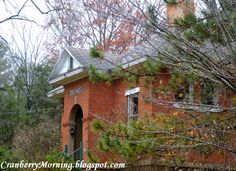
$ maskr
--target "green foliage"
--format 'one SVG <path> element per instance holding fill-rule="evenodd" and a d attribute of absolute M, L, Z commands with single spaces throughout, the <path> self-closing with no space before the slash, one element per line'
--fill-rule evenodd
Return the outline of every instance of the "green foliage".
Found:
<path fill-rule="evenodd" d="M 111 75 L 105 71 L 97 70 L 94 66 L 90 65 L 89 70 L 89 80 L 94 83 L 102 82 L 102 81 L 106 82 L 107 85 L 110 85 L 114 80 L 115 79 L 111 76 L 113 75 Z"/>
<path fill-rule="evenodd" d="M 118 67 L 110 71 L 97 70 L 95 66 L 90 65 L 89 70 L 89 78 L 91 82 L 96 83 L 100 82 L 104 82 L 108 85 L 111 85 L 115 80 L 123 78 L 131 87 L 135 82 L 136 84 L 137 78 L 138 80 L 138 75 L 134 74 L 136 72 L 129 72 L 129 70 L 122 70 L 122 69 Z"/>
<path fill-rule="evenodd" d="M 1 40 L 0 41 L 0 59 L 2 59 L 5 55 L 8 49 L 8 45 L 4 42 Z"/>
<path fill-rule="evenodd" d="M 236 107 L 236 95 L 234 95 L 233 99 L 232 97 L 232 102 L 231 103 L 233 107 Z"/>
<path fill-rule="evenodd" d="M 156 7 L 152 5 L 149 5 L 147 9 L 147 13 L 146 11 L 148 17 L 148 21 L 145 26 L 145 28 L 147 31 L 151 31 L 153 27 L 155 27 L 157 23 L 157 19 L 158 13 L 157 15 Z"/>
<path fill-rule="evenodd" d="M 5 146 L 0 146 L 0 163 L 5 162 L 5 161 L 8 162 L 14 162 L 13 154 L 11 149 L 9 147 Z M 10 168 L 6 169 L 3 170 L 7 171 L 14 171 L 18 170 L 13 168 Z"/>
<path fill-rule="evenodd" d="M 7 52 L 8 48 L 4 43 L 0 42 L 0 101 L 0 145 L 5 144 L 9 146 L 8 154 L 2 152 L 3 158 L 9 158 L 13 161 L 13 157 L 17 161 L 24 159 L 28 161 L 34 161 L 41 160 L 48 152 L 53 147 L 58 146 L 59 138 L 59 123 L 53 124 L 52 118 L 58 117 L 60 113 L 59 106 L 59 100 L 49 99 L 46 95 L 53 87 L 48 84 L 47 80 L 51 70 L 51 66 L 44 64 L 37 64 L 29 63 L 28 61 L 23 64 L 15 59 L 17 61 L 11 61 L 8 53 Z M 17 62 L 18 68 L 13 65 Z M 14 69 L 14 71 L 9 70 L 9 68 Z M 14 147 L 14 151 L 9 150 Z M 54 124 L 54 128 L 50 127 Z"/>
<path fill-rule="evenodd" d="M 8 85 L 3 85 L 3 86 L 5 90 L 6 91 L 1 92 L 0 95 L 0 105 L 1 103 L 0 109 L 0 113 L 17 113 L 21 110 L 22 110 L 23 103 L 22 102 L 23 99 L 21 97 L 17 98 L 17 94 L 14 89 L 14 88 Z"/>
<path fill-rule="evenodd" d="M 101 150 L 106 152 L 111 150 L 119 154 L 123 157 L 128 161 L 132 161 L 136 159 L 140 155 L 147 155 L 154 152 L 158 148 L 158 144 L 161 145 L 165 144 L 166 142 L 164 135 L 158 134 L 158 130 L 173 131 L 171 130 L 175 128 L 177 130 L 176 122 L 175 122 L 174 118 L 168 118 L 160 114 L 160 117 L 155 118 L 143 118 L 137 121 L 130 121 L 128 125 L 121 123 L 117 123 L 110 127 L 104 126 L 103 129 L 96 129 L 99 131 L 103 130 L 99 143 L 99 146 Z M 155 122 L 159 119 L 166 120 L 167 121 L 162 123 L 161 121 Z M 183 124 L 178 122 L 179 127 Z M 97 126 L 97 120 L 95 124 Z"/>
<path fill-rule="evenodd" d="M 13 140 L 13 145 L 15 150 L 14 153 L 18 158 L 22 160 L 23 159 L 26 161 L 35 162 L 43 160 L 44 156 L 48 154 L 48 152 L 52 150 L 56 147 L 59 146 L 59 131 L 59 122 L 57 118 L 54 120 L 50 118 L 44 118 L 46 119 L 42 120 L 36 124 L 35 122 L 33 125 L 21 125 L 21 124 L 16 127 L 15 128 L 15 132 Z"/>
<path fill-rule="evenodd" d="M 99 163 L 99 161 L 98 157 L 93 154 L 90 150 L 87 151 L 88 161 L 86 162 L 93 163 Z"/>
<path fill-rule="evenodd" d="M 217 29 L 213 23 L 213 20 L 210 20 L 206 22 L 201 20 L 199 22 L 198 19 L 192 14 L 188 14 L 190 15 L 187 15 L 183 18 L 177 19 L 175 22 L 178 27 L 180 27 L 181 30 L 185 29 L 184 34 L 185 36 L 188 40 L 193 41 L 200 43 L 207 39 L 207 38 L 211 38 L 212 41 L 214 41 L 215 34 L 217 34 Z"/>
<path fill-rule="evenodd" d="M 144 73 L 148 75 L 155 75 L 161 71 L 161 69 L 165 68 L 164 67 L 162 63 L 156 60 L 148 60 L 144 62 L 142 69 L 143 73 Z"/>
<path fill-rule="evenodd" d="M 46 160 L 53 163 L 54 162 L 71 162 L 72 164 L 73 160 L 71 157 L 70 157 L 66 155 L 62 152 L 56 149 L 53 149 L 50 151 L 49 152 L 45 157 L 45 161 Z"/>
<path fill-rule="evenodd" d="M 22 126 L 29 125 L 28 129 L 38 124 L 40 120 L 46 117 L 50 116 L 51 118 L 58 117 L 60 113 L 59 106 L 59 100 L 55 99 L 50 99 L 46 96 L 47 92 L 51 90 L 52 86 L 48 85 L 47 80 L 51 70 L 51 67 L 44 65 L 38 65 L 34 67 L 33 71 L 31 74 L 31 82 L 25 82 L 23 75 L 27 75 L 29 74 L 27 69 L 23 67 L 19 68 L 16 72 L 16 76 L 14 81 L 9 83 L 6 81 L 0 82 L 4 89 L 5 90 L 0 92 L 0 128 L 2 128 L 0 131 L 0 138 L 1 136 L 0 144 L 4 143 L 11 144 L 13 136 L 18 133 L 15 129 Z"/>
<path fill-rule="evenodd" d="M 9 148 L 9 147 L 4 146 L 0 146 L 0 163 L 4 161 L 11 161 L 11 152 Z"/>
<path fill-rule="evenodd" d="M 89 68 L 89 79 L 94 83 L 100 82 L 104 82 L 108 85 L 111 85 L 114 81 L 118 79 L 122 79 L 127 82 L 130 87 L 134 87 L 136 85 L 140 75 L 147 75 L 146 79 L 150 81 L 154 76 L 164 68 L 164 65 L 158 61 L 151 60 L 147 60 L 149 61 L 144 62 L 141 66 L 134 69 L 135 68 L 130 68 L 122 69 L 122 68 L 118 66 L 115 68 L 111 70 L 107 71 L 97 70 L 96 67 L 95 67 L 91 65 Z"/>
<path fill-rule="evenodd" d="M 66 170 L 71 169 L 73 171 L 81 171 L 81 169 L 79 168 L 73 168 L 73 167 L 75 163 L 75 161 L 70 156 L 66 155 L 60 151 L 56 149 L 51 149 L 53 150 L 50 150 L 48 154 L 45 156 L 44 161 L 48 161 L 50 163 L 64 163 L 68 164 L 68 168 L 57 168 L 45 169 L 48 171 L 68 171 Z M 42 169 L 42 171 L 46 170 L 44 169 Z"/>
<path fill-rule="evenodd" d="M 9 122 L 9 115 L 6 120 L 2 115 L 0 118 L 1 119 L 0 122 L 0 145 L 3 144 L 11 144 L 13 135 L 14 135 L 14 124 L 13 120 L 12 122 Z"/>
<path fill-rule="evenodd" d="M 101 133 L 99 144 L 101 150 L 107 152 L 111 151 L 121 156 L 128 161 L 133 161 L 144 155 L 149 155 L 157 154 L 159 160 L 172 161 L 177 156 L 179 162 L 184 161 L 186 155 L 190 151 L 202 154 L 202 156 L 209 156 L 214 151 L 219 151 L 223 153 L 225 149 L 220 148 L 218 144 L 230 145 L 229 151 L 231 147 L 235 149 L 232 145 L 232 132 L 236 132 L 233 122 L 235 122 L 235 114 L 221 113 L 216 114 L 209 112 L 204 114 L 196 112 L 196 113 L 179 109 L 168 114 L 155 114 L 155 117 L 138 118 L 138 120 L 127 123 L 116 123 L 110 126 L 101 123 L 97 121 L 94 124 L 94 128 Z M 187 85 L 195 83 L 201 79 L 195 74 L 199 72 L 202 76 L 202 71 L 207 65 L 205 59 L 214 64 L 219 64 L 211 59 L 213 58 L 206 59 L 208 56 L 208 52 L 202 52 L 198 48 L 205 43 L 212 45 L 212 50 L 216 50 L 214 46 L 220 46 L 228 44 L 230 51 L 234 48 L 235 26 L 235 1 L 219 1 L 220 9 L 207 7 L 200 19 L 192 14 L 187 15 L 183 18 L 176 20 L 177 29 L 172 33 L 165 34 L 166 32 L 159 34 L 164 35 L 166 40 L 173 44 L 176 48 L 172 46 L 165 51 L 167 55 L 170 54 L 170 58 L 165 61 L 167 63 L 174 63 L 175 68 L 168 67 L 171 73 L 171 78 L 168 86 L 164 85 L 162 88 L 172 92 L 182 87 L 182 89 L 189 89 Z M 116 79 L 121 78 L 125 80 L 133 82 L 137 81 L 140 75 L 148 77 L 151 83 L 152 78 L 158 75 L 164 67 L 161 63 L 154 61 L 147 61 L 140 68 L 126 71 L 119 69 L 116 72 L 110 71 L 105 76 L 93 69 L 92 75 L 94 80 L 102 81 L 111 80 L 110 83 Z M 149 7 L 147 13 L 151 21 L 156 22 L 155 9 Z M 148 23 L 155 27 L 160 33 L 163 28 L 154 23 Z M 210 94 L 209 88 L 204 93 L 200 94 L 205 97 Z M 176 1 L 168 0 L 164 1 L 169 4 L 176 4 Z M 210 76 L 215 75 L 210 66 L 206 70 L 211 72 Z M 229 57 L 233 59 L 234 55 L 229 53 Z M 186 47 L 183 42 L 191 44 Z M 227 58 L 224 51 L 221 55 Z M 171 57 L 178 53 L 179 56 Z M 209 85 L 208 88 L 215 87 Z M 213 12 L 217 9 L 217 13 Z"/>
<path fill-rule="evenodd" d="M 214 16 L 216 14 L 211 14 L 210 12 L 204 11 L 203 14 L 205 19 L 199 18 L 198 18 L 193 14 L 189 14 L 182 18 L 175 20 L 175 23 L 178 28 L 183 32 L 185 36 L 189 41 L 193 41 L 199 43 L 201 43 L 207 40 L 209 40 L 216 43 L 220 43 L 224 44 L 228 41 L 226 37 L 225 37 L 221 35 L 225 34 L 221 27 L 222 27 Z M 222 11 L 222 13 L 220 14 L 226 25 L 231 33 L 235 34 L 235 22 L 231 22 L 233 21 L 232 17 L 236 17 L 236 13 L 234 12 L 230 13 L 233 15 L 229 16 L 227 14 L 228 9 L 227 11 Z"/>
<path fill-rule="evenodd" d="M 173 74 L 172 72 L 171 77 L 169 81 L 168 80 L 168 84 L 167 86 L 171 88 L 173 90 L 174 90 L 180 86 L 183 85 L 193 83 L 193 82 L 198 80 L 198 77 L 192 73 L 190 72 L 186 73 L 182 73 L 173 71 Z"/>
<path fill-rule="evenodd" d="M 101 120 L 95 119 L 93 122 L 92 126 L 94 130 L 103 130 L 104 126 L 102 122 L 100 121 Z"/>
<path fill-rule="evenodd" d="M 224 116 L 213 113 L 207 114 L 187 113 L 184 115 L 178 116 L 178 114 L 171 115 L 159 113 L 152 117 L 147 115 L 137 120 L 129 121 L 128 124 L 122 123 L 116 123 L 112 125 L 101 124 L 97 121 L 93 122 L 96 129 L 100 134 L 99 149 L 105 152 L 113 152 L 120 155 L 128 162 L 135 162 L 140 156 L 151 155 L 155 155 L 159 161 L 173 161 L 173 158 L 176 158 L 176 162 L 183 162 L 186 160 L 185 155 L 191 150 L 204 156 L 210 156 L 213 151 L 222 151 L 224 154 L 224 149 L 218 146 L 218 142 L 225 141 L 230 142 L 231 136 L 231 126 L 235 121 L 235 117 L 231 120 L 224 120 L 225 118 L 230 117 L 230 114 L 225 114 Z M 227 128 L 230 131 L 226 131 Z M 224 140 L 222 139 L 224 135 Z"/>
<path fill-rule="evenodd" d="M 102 52 L 95 47 L 94 47 L 90 49 L 89 53 L 90 57 L 94 58 L 103 59 L 104 56 L 103 56 Z"/>
<path fill-rule="evenodd" d="M 188 29 L 186 28 L 191 28 L 191 26 L 196 24 L 197 23 L 197 19 L 195 15 L 190 13 L 191 14 L 189 14 L 185 16 L 183 17 L 185 18 L 180 18 L 175 20 L 175 24 L 182 28 Z"/>
<path fill-rule="evenodd" d="M 164 0 L 165 3 L 170 4 L 177 4 L 177 1 L 175 0 Z"/>
<path fill-rule="evenodd" d="M 169 80 L 167 85 L 163 86 L 159 89 L 155 90 L 157 93 L 161 90 L 168 93 L 169 92 L 174 92 L 175 96 L 175 99 L 182 99 L 183 101 L 188 103 L 189 101 L 189 96 L 190 94 L 193 98 L 194 96 L 194 92 L 189 92 L 189 89 L 190 85 L 194 85 L 196 81 L 200 80 L 199 79 L 196 75 L 190 72 L 186 73 L 183 73 L 177 72 L 173 70 L 173 74 L 172 72 L 171 77 Z"/>
<path fill-rule="evenodd" d="M 23 111 L 19 113 L 29 113 L 38 119 L 39 118 L 40 118 L 42 114 L 47 115 L 53 115 L 57 114 L 59 110 L 58 110 L 57 106 L 59 105 L 59 100 L 55 99 L 49 99 L 47 96 L 47 92 L 49 92 L 53 87 L 50 85 L 48 85 L 47 80 L 51 71 L 51 67 L 47 65 L 37 65 L 35 66 L 31 65 L 28 67 L 21 67 L 18 71 L 18 73 L 14 83 L 15 87 L 14 91 L 18 93 L 16 97 L 21 98 Z M 30 82 L 26 82 L 23 76 L 31 75 L 31 80 Z"/>

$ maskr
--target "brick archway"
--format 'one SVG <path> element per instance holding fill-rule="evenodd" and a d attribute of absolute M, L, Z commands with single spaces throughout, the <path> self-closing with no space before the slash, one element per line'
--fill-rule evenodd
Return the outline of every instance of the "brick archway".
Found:
<path fill-rule="evenodd" d="M 83 118 L 83 114 L 82 107 L 78 104 L 77 104 L 72 107 L 69 118 L 69 123 L 72 123 L 69 129 L 68 130 L 69 142 L 69 146 L 70 152 L 74 154 L 74 158 L 76 159 L 77 158 L 76 155 L 77 155 L 76 151 L 80 148 L 82 148 L 83 136 Z"/>

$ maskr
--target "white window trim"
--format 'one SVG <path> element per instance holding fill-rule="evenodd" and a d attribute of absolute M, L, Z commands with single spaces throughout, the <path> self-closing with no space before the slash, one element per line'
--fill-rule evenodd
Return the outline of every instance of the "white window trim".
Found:
<path fill-rule="evenodd" d="M 200 104 L 194 103 L 194 102 L 193 98 L 192 93 L 194 93 L 194 91 L 193 84 L 190 84 L 189 87 L 189 102 L 174 102 L 172 107 L 182 109 L 195 111 L 198 112 L 212 112 L 216 113 L 221 112 L 224 110 L 222 106 L 219 106 L 219 88 L 214 87 L 214 95 L 212 96 L 214 103 L 214 105 L 208 105 L 201 103 Z"/>
<path fill-rule="evenodd" d="M 127 96 L 141 92 L 140 91 L 140 87 L 135 87 L 137 88 L 130 89 L 125 91 L 125 96 Z"/>
<path fill-rule="evenodd" d="M 219 106 L 219 93 L 220 91 L 218 87 L 214 87 L 214 93 L 213 98 L 214 104 L 215 106 Z"/>
<path fill-rule="evenodd" d="M 137 88 L 133 88 L 125 91 L 125 96 L 128 97 L 128 112 L 127 110 L 128 114 L 128 121 L 130 119 L 138 116 L 138 114 L 135 115 L 131 113 L 132 109 L 130 108 L 132 108 L 130 102 L 132 97 L 131 96 L 136 94 L 140 92 L 140 87 L 135 87 Z"/>
<path fill-rule="evenodd" d="M 216 113 L 221 112 L 225 109 L 224 108 L 220 106 L 208 105 L 201 104 L 189 103 L 175 102 L 174 104 L 173 102 L 173 107 L 179 109 L 189 110 L 199 112 L 204 112 L 202 113 L 208 112 L 212 112 Z"/>

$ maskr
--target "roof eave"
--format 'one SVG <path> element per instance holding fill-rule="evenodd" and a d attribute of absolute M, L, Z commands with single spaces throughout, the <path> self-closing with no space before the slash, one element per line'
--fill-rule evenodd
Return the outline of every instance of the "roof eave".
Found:
<path fill-rule="evenodd" d="M 88 76 L 88 74 L 87 70 L 83 68 L 80 68 L 76 70 L 71 72 L 65 73 L 65 74 L 58 77 L 54 79 L 50 80 L 49 79 L 49 84 L 62 85 L 64 85 L 78 80 Z"/>
<path fill-rule="evenodd" d="M 142 63 L 146 61 L 148 59 L 145 57 L 141 57 L 143 58 L 140 58 L 131 62 L 127 63 L 128 64 L 123 64 L 121 67 L 125 69 L 126 68 L 133 67 Z"/>
<path fill-rule="evenodd" d="M 47 97 L 52 98 L 60 98 L 64 97 L 64 87 L 62 86 L 60 86 L 56 88 L 47 93 Z"/>

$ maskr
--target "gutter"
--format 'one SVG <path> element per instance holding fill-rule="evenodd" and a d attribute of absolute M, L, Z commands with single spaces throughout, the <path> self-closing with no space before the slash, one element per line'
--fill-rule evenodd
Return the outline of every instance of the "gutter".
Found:
<path fill-rule="evenodd" d="M 85 68 L 83 67 L 84 68 L 80 68 L 71 72 L 67 73 L 64 74 L 54 79 L 47 81 L 50 83 L 48 84 L 53 84 L 57 82 L 61 81 L 66 78 L 70 77 L 83 72 L 84 70 L 85 72 Z"/>
<path fill-rule="evenodd" d="M 52 90 L 47 93 L 47 97 L 52 98 L 52 97 L 63 96 L 64 94 L 64 87 L 62 86 L 60 86 Z"/>

